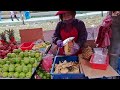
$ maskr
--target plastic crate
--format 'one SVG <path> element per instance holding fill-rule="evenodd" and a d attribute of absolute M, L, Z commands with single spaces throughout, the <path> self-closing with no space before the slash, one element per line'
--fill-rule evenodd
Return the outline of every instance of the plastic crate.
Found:
<path fill-rule="evenodd" d="M 31 50 L 34 45 L 34 43 L 32 42 L 27 42 L 22 44 L 21 43 L 20 47 L 23 51 L 26 50 Z"/>
<path fill-rule="evenodd" d="M 60 62 L 58 61 L 62 61 L 66 60 L 68 62 L 72 61 L 75 62 L 75 61 L 78 62 L 78 57 L 76 56 L 56 56 L 54 59 L 53 65 L 52 66 L 51 73 L 52 79 L 84 79 L 85 77 L 83 73 L 75 74 L 56 74 L 54 73 L 55 67 L 54 69 L 56 63 L 57 64 Z"/>
<path fill-rule="evenodd" d="M 95 69 L 97 69 L 106 70 L 108 65 L 109 65 L 109 56 L 107 54 L 106 63 L 104 64 L 97 64 L 92 62 L 94 57 L 94 53 L 91 57 L 90 62 L 91 67 Z"/>

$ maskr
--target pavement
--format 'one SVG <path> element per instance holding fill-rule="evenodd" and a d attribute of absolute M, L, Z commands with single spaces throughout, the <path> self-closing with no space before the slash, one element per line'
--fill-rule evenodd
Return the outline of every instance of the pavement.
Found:
<path fill-rule="evenodd" d="M 57 16 L 47 16 L 43 17 L 31 18 L 27 20 L 23 20 L 26 22 L 35 22 L 40 21 L 53 20 L 58 20 L 60 18 Z M 9 24 L 13 23 L 11 24 L 16 23 L 22 23 L 21 19 L 20 21 L 17 21 L 15 18 L 14 21 L 11 21 L 11 19 L 2 19 L 2 21 L 0 21 L 0 24 Z M 101 13 L 101 11 L 97 11 L 99 12 L 93 12 L 82 14 L 76 14 L 76 17 L 82 17 L 94 15 L 100 15 Z M 106 15 L 107 11 L 105 11 L 102 13 Z M 49 13 L 48 11 L 47 14 Z M 53 12 L 52 14 L 54 15 Z M 54 13 L 55 13 L 55 12 L 54 11 Z M 39 12 L 39 14 L 40 14 L 40 13 Z"/>

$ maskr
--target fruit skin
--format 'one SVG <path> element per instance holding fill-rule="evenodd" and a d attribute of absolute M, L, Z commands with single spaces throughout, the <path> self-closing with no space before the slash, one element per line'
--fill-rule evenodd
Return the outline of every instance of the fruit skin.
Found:
<path fill-rule="evenodd" d="M 30 63 L 33 64 L 35 63 L 35 58 L 30 58 Z"/>
<path fill-rule="evenodd" d="M 31 78 L 32 74 L 33 73 L 30 72 L 26 73 L 26 78 Z"/>
<path fill-rule="evenodd" d="M 23 58 L 24 56 L 24 52 L 20 52 L 19 55 L 19 57 Z"/>
<path fill-rule="evenodd" d="M 7 56 L 9 58 L 11 58 L 11 53 L 8 53 Z"/>
<path fill-rule="evenodd" d="M 6 72 L 9 70 L 9 66 L 5 65 L 4 67 L 3 65 L 3 71 Z"/>
<path fill-rule="evenodd" d="M 9 68 L 9 72 L 14 72 L 15 71 L 15 67 L 14 66 L 10 66 Z"/>
<path fill-rule="evenodd" d="M 15 58 L 16 56 L 15 52 L 14 54 L 13 52 L 11 55 L 12 58 Z"/>
<path fill-rule="evenodd" d="M 38 58 L 40 57 L 40 53 L 35 53 L 35 57 Z"/>
<path fill-rule="evenodd" d="M 38 63 L 34 63 L 33 66 L 35 69 L 38 65 Z"/>
<path fill-rule="evenodd" d="M 26 57 L 24 59 L 24 64 L 29 64 L 29 59 L 30 58 Z"/>
<path fill-rule="evenodd" d="M 24 53 L 24 57 L 28 57 L 29 55 L 28 51 L 25 51 Z"/>
<path fill-rule="evenodd" d="M 26 73 L 29 71 L 28 67 L 26 66 L 23 67 L 23 72 Z"/>
<path fill-rule="evenodd" d="M 2 66 L 3 64 L 4 66 L 5 62 L 2 58 L 1 63 Z"/>
<path fill-rule="evenodd" d="M 22 72 L 22 68 L 23 70 L 22 66 L 19 66 L 15 68 L 15 71 L 19 73 Z"/>
<path fill-rule="evenodd" d="M 25 78 L 26 74 L 25 76 L 25 73 L 21 72 L 19 75 L 19 78 Z"/>
<path fill-rule="evenodd" d="M 13 75 L 10 71 L 8 74 L 9 79 L 10 78 L 14 77 L 13 76 Z"/>
<path fill-rule="evenodd" d="M 31 52 L 30 55 L 30 57 L 34 58 L 35 57 L 35 53 L 33 52 Z"/>
<path fill-rule="evenodd" d="M 15 64 L 15 68 L 16 67 L 20 66 L 20 64 Z"/>
<path fill-rule="evenodd" d="M 30 64 L 27 65 L 28 68 L 32 68 L 32 65 Z"/>
<path fill-rule="evenodd" d="M 0 72 L 0 76 L 1 78 L 3 73 L 1 72 Z"/>
<path fill-rule="evenodd" d="M 19 78 L 19 73 L 17 72 L 15 72 L 14 75 L 15 78 Z"/>
<path fill-rule="evenodd" d="M 10 64 L 10 61 L 6 61 L 6 64 Z"/>
<path fill-rule="evenodd" d="M 4 78 L 8 77 L 8 72 L 3 72 L 2 77 Z"/>

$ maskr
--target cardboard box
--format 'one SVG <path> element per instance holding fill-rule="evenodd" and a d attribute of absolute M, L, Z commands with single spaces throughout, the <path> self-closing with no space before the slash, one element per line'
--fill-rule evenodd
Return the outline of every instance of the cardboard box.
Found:
<path fill-rule="evenodd" d="M 21 43 L 28 42 L 33 42 L 39 39 L 40 39 L 44 40 L 43 33 L 43 32 L 42 28 L 35 28 L 33 29 L 20 29 L 19 31 L 21 39 Z"/>

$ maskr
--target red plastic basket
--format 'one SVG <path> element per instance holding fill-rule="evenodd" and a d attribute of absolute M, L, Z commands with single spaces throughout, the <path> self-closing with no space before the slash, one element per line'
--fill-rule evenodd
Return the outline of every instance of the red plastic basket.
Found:
<path fill-rule="evenodd" d="M 97 69 L 106 70 L 108 65 L 109 65 L 109 56 L 107 55 L 106 59 L 106 63 L 104 64 L 99 64 L 93 63 L 94 53 L 91 57 L 90 62 L 91 67 L 95 69 Z"/>
<path fill-rule="evenodd" d="M 21 43 L 20 47 L 23 51 L 26 50 L 31 50 L 34 45 L 34 43 L 32 42 L 27 42 L 22 44 Z"/>

